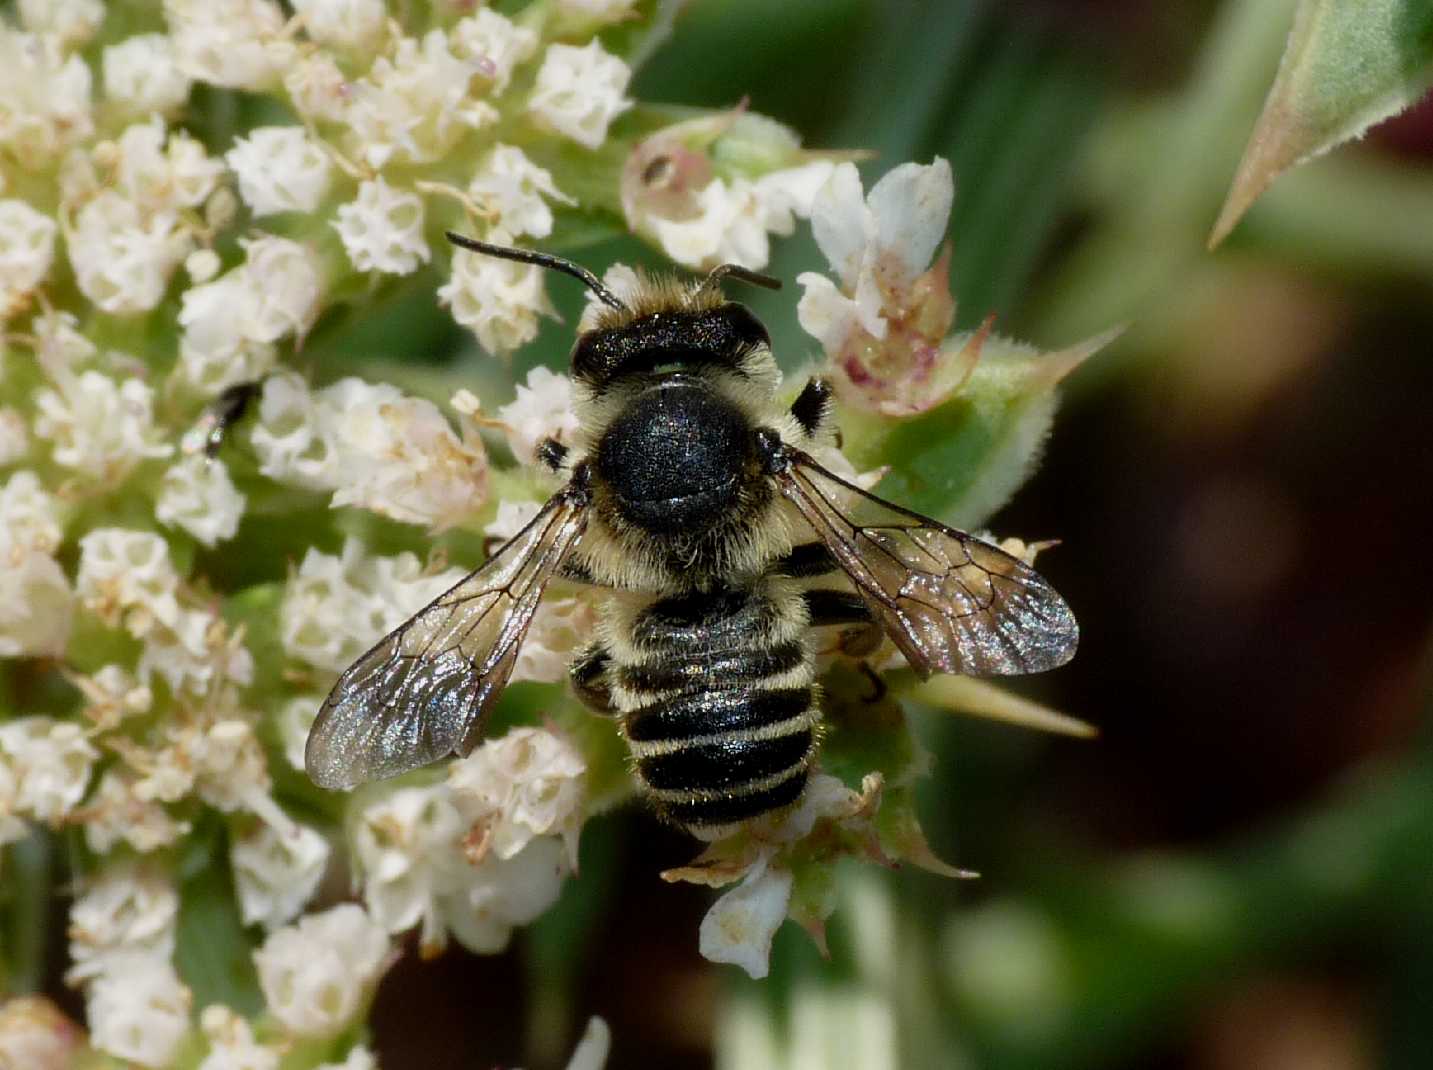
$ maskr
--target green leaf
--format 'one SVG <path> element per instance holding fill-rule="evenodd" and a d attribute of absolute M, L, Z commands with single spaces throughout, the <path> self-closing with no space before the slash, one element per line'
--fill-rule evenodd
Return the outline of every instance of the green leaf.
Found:
<path fill-rule="evenodd" d="M 187 847 L 179 868 L 180 900 L 175 962 L 182 979 L 193 991 L 196 1009 L 220 1002 L 251 1018 L 263 1010 L 264 1002 L 251 956 L 255 944 L 241 924 L 224 837 L 216 821 L 197 830 Z"/>
<path fill-rule="evenodd" d="M 981 524 L 1015 492 L 1034 466 L 1054 418 L 1057 384 L 1076 367 L 1117 335 L 1115 330 L 1059 353 L 1044 354 L 1018 343 L 991 335 L 969 379 L 949 400 L 913 418 L 898 420 L 866 412 L 848 411 L 842 419 L 845 452 L 858 469 L 891 467 L 877 493 L 902 506 L 951 523 L 973 528 Z M 957 335 L 945 344 L 948 352 L 961 349 L 969 336 Z"/>
<path fill-rule="evenodd" d="M 1433 81 L 1433 0 L 1301 0 L 1282 63 L 1210 239 L 1211 247 L 1221 242 L 1256 199 L 1283 172 L 1363 133 L 1367 128 L 1415 103 Z"/>

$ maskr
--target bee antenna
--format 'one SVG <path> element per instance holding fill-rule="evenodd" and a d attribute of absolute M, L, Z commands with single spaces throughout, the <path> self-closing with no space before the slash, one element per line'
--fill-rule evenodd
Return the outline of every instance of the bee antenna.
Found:
<path fill-rule="evenodd" d="M 578 279 L 604 303 L 610 307 L 623 312 L 630 311 L 627 306 L 608 289 L 596 275 L 587 268 L 557 256 L 533 250 L 489 244 L 447 230 L 446 237 L 451 243 L 464 249 L 493 257 L 531 264 L 562 272 Z"/>
<path fill-rule="evenodd" d="M 728 277 L 734 278 L 740 281 L 772 290 L 782 289 L 782 280 L 746 268 L 740 265 L 728 263 L 715 267 L 707 276 L 702 285 L 702 289 L 715 289 L 719 287 L 722 280 Z"/>

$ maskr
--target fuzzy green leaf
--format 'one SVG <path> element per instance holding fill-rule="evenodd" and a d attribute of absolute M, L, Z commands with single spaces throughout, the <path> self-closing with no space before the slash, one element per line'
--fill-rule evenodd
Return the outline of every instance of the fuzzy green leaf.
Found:
<path fill-rule="evenodd" d="M 1281 65 L 1211 237 L 1211 246 L 1221 242 L 1255 201 L 1281 173 L 1359 135 L 1371 126 L 1416 102 L 1433 82 L 1433 0 L 1301 0 Z"/>
<path fill-rule="evenodd" d="M 888 417 L 850 410 L 842 415 L 844 450 L 859 470 L 889 465 L 890 471 L 876 490 L 881 496 L 921 513 L 968 528 L 982 525 L 1023 483 L 1034 466 L 1053 421 L 1058 383 L 1083 361 L 1114 338 L 1118 332 L 1110 332 L 1059 353 L 1041 354 L 1032 348 L 993 335 L 984 345 L 979 361 L 963 386 L 948 400 L 919 415 L 894 422 Z M 969 336 L 959 334 L 946 343 L 947 351 L 963 348 Z"/>

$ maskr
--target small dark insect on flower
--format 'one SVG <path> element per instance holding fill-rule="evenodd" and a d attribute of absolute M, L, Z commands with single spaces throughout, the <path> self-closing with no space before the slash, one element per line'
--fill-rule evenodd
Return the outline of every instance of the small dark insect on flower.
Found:
<path fill-rule="evenodd" d="M 779 281 L 729 264 L 696 281 L 648 281 L 624 303 L 587 269 L 544 253 L 495 246 L 450 234 L 454 244 L 487 255 L 536 264 L 576 276 L 606 305 L 570 354 L 582 431 L 572 449 L 548 439 L 537 454 L 565 483 L 531 522 L 479 568 L 379 642 L 342 675 L 318 715 L 307 745 L 306 768 L 318 785 L 339 789 L 399 774 L 454 753 L 470 753 L 507 681 L 546 584 L 556 575 L 599 590 L 599 638 L 575 657 L 569 673 L 576 692 L 593 710 L 616 717 L 633 753 L 637 779 L 660 816 L 704 839 L 720 838 L 750 819 L 789 808 L 800 800 L 820 742 L 821 692 L 815 681 L 815 629 L 839 626 L 889 636 L 918 674 L 1000 675 L 1037 672 L 1065 664 L 1076 650 L 1078 627 L 1066 603 L 1036 572 L 998 547 L 877 498 L 825 470 L 808 452 L 832 441 L 830 386 L 812 378 L 788 408 L 777 401 L 779 374 L 764 327 L 748 309 L 722 296 L 724 278 L 778 289 Z"/>
<path fill-rule="evenodd" d="M 207 459 L 213 460 L 218 454 L 230 429 L 243 418 L 252 402 L 258 397 L 262 389 L 261 381 L 246 381 L 229 386 L 206 408 L 197 430 L 202 437 L 202 450 Z"/>

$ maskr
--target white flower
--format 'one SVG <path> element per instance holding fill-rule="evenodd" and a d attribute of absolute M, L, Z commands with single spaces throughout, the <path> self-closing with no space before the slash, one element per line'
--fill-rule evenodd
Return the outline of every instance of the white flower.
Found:
<path fill-rule="evenodd" d="M 533 501 L 503 501 L 499 503 L 494 520 L 484 528 L 484 534 L 503 543 L 514 537 L 537 516 L 541 508 L 540 503 Z"/>
<path fill-rule="evenodd" d="M 540 603 L 518 656 L 511 678 L 513 682 L 525 680 L 547 683 L 561 682 L 566 679 L 574 650 L 593 635 L 597 625 L 596 611 L 588 600 L 577 597 L 560 598 L 548 597 Z"/>
<path fill-rule="evenodd" d="M 160 212 L 146 216 L 134 202 L 112 190 L 105 190 L 84 205 L 76 216 L 74 228 L 67 236 L 70 260 L 81 292 L 101 310 L 114 314 L 133 314 L 150 310 L 162 299 L 173 271 L 192 248 L 192 239 L 180 226 L 175 212 Z"/>
<path fill-rule="evenodd" d="M 282 370 L 265 380 L 257 420 L 251 435 L 251 443 L 260 463 L 260 472 L 270 478 L 317 490 L 332 490 L 335 486 L 336 460 L 332 441 L 324 435 L 318 404 L 303 378 L 292 372 Z"/>
<path fill-rule="evenodd" d="M 180 617 L 177 599 L 178 576 L 169 558 L 168 545 L 162 537 L 153 533 L 114 528 L 94 528 L 79 540 L 80 558 L 76 581 L 76 592 L 88 608 L 103 620 L 116 622 L 124 611 L 139 609 L 160 622 L 172 627 Z"/>
<path fill-rule="evenodd" d="M 389 789 L 371 797 L 354 815 L 351 825 L 353 858 L 362 876 L 364 901 L 373 918 L 389 932 L 403 932 L 422 921 L 421 941 L 424 947 L 442 946 L 444 930 L 439 901 L 460 881 L 464 865 L 460 844 L 465 828 L 445 784 L 428 787 Z"/>
<path fill-rule="evenodd" d="M 838 354 L 853 330 L 859 327 L 878 340 L 886 337 L 887 322 L 882 310 L 888 297 L 901 294 L 927 267 L 943 237 L 953 198 L 953 180 L 948 162 L 938 157 L 931 165 L 904 164 L 887 173 L 863 201 L 860 178 L 853 163 L 839 164 L 814 201 L 811 217 L 813 235 L 840 280 L 840 292 L 823 276 L 806 272 L 797 278 L 806 290 L 798 306 L 798 316 L 804 329 L 822 342 L 828 353 Z"/>
<path fill-rule="evenodd" d="M 28 470 L 18 470 L 0 488 L 0 557 L 6 549 L 19 547 L 45 553 L 53 553 L 59 546 L 63 528 L 63 516 L 57 498 L 46 491 L 35 473 Z"/>
<path fill-rule="evenodd" d="M 598 1016 L 593 1016 L 589 1020 L 584 1032 L 564 1070 L 603 1070 L 610 1052 L 611 1042 L 611 1033 L 606 1021 Z M 624 4 L 627 0 L 618 0 Z"/>
<path fill-rule="evenodd" d="M 167 958 L 135 953 L 114 961 L 89 987 L 87 1010 L 91 1044 L 100 1051 L 145 1067 L 158 1068 L 169 1067 L 189 1029 L 189 1015 L 192 998 Z"/>
<path fill-rule="evenodd" d="M 204 545 L 210 547 L 235 535 L 245 506 L 245 497 L 236 490 L 222 461 L 195 455 L 180 460 L 166 472 L 155 507 L 155 518 L 167 526 L 182 528 Z"/>
<path fill-rule="evenodd" d="M 238 177 L 240 195 L 256 217 L 288 211 L 311 212 L 320 204 L 329 187 L 331 168 L 329 158 L 320 146 L 311 140 L 302 126 L 272 126 L 253 129 L 246 138 L 238 138 L 225 159 Z"/>
<path fill-rule="evenodd" d="M 180 130 L 168 131 L 162 119 L 155 115 L 149 121 L 128 125 L 116 143 L 104 143 L 94 151 L 114 171 L 116 188 L 145 215 L 173 220 L 172 213 L 180 209 L 199 207 L 214 191 L 224 172 L 223 162 L 207 155 L 201 143 Z"/>
<path fill-rule="evenodd" d="M 7 766 L 11 781 L 11 803 L 16 811 L 39 821 L 53 824 L 70 812 L 84 795 L 98 752 L 86 741 L 81 725 L 69 722 L 58 722 L 46 717 L 23 717 L 0 724 L 0 761 Z"/>
<path fill-rule="evenodd" d="M 101 0 L 19 0 L 18 5 L 20 20 L 25 29 L 34 33 L 50 35 L 58 39 L 65 48 L 72 48 L 82 45 L 92 37 L 104 18 L 104 6 Z"/>
<path fill-rule="evenodd" d="M 245 687 L 252 681 L 253 659 L 247 648 L 232 641 L 219 618 L 209 609 L 181 609 L 174 621 L 142 631 L 144 645 L 137 668 L 137 675 L 149 686 L 155 673 L 163 677 L 173 692 L 204 696 L 216 677 Z M 132 618 L 128 623 L 132 633 L 138 631 Z"/>
<path fill-rule="evenodd" d="M 559 835 L 568 849 L 570 863 L 575 867 L 577 838 L 583 819 L 585 761 L 577 750 L 552 732 L 534 728 L 516 728 L 499 739 L 487 741 L 467 757 L 451 763 L 448 782 L 457 808 L 468 823 L 479 827 L 481 839 L 470 853 L 493 852 L 499 859 L 512 859 L 538 836 Z"/>
<path fill-rule="evenodd" d="M 534 265 L 491 257 L 465 250 L 457 250 L 452 257 L 450 279 L 436 292 L 440 302 L 450 308 L 455 320 L 475 333 L 480 344 L 488 353 L 499 354 L 516 349 L 536 336 L 539 315 L 557 316 L 545 292 L 542 271 Z M 509 236 L 498 230 L 490 240 L 506 242 Z"/>
<path fill-rule="evenodd" d="M 539 121 L 589 149 L 599 148 L 605 140 L 609 123 L 632 105 L 624 95 L 632 73 L 621 59 L 604 51 L 596 39 L 583 48 L 559 44 L 550 45 L 546 51 L 528 107 Z"/>
<path fill-rule="evenodd" d="M 116 483 L 143 459 L 169 456 L 173 448 L 159 441 L 152 414 L 153 390 L 139 379 L 126 379 L 121 384 L 93 369 L 76 377 L 62 374 L 57 383 L 58 390 L 42 389 L 34 394 L 37 411 L 35 434 L 53 443 L 53 458 L 56 463 L 99 481 Z"/>
<path fill-rule="evenodd" d="M 249 1022 L 229 1008 L 219 1004 L 213 1004 L 204 1008 L 200 1016 L 200 1026 L 209 1042 L 209 1051 L 196 1070 L 278 1070 L 282 1050 L 257 1043 Z"/>
<path fill-rule="evenodd" d="M 316 253 L 307 245 L 279 237 L 266 236 L 241 242 L 246 258 L 241 270 L 252 299 L 251 318 L 245 333 L 260 342 L 273 342 L 291 334 L 303 335 L 319 315 L 323 282 Z"/>
<path fill-rule="evenodd" d="M 497 143 L 484 160 L 467 189 L 473 199 L 497 215 L 497 226 L 515 238 L 525 234 L 540 238 L 546 238 L 552 231 L 553 214 L 544 197 L 570 206 L 577 203 L 558 190 L 550 173 L 530 161 L 520 148 Z"/>
<path fill-rule="evenodd" d="M 133 36 L 104 49 L 102 61 L 103 81 L 106 97 L 121 104 L 130 112 L 144 115 L 173 113 L 187 101 L 191 85 L 190 78 L 179 69 L 174 48 L 169 35 L 152 33 Z"/>
<path fill-rule="evenodd" d="M 792 888 L 792 875 L 789 871 L 772 867 L 764 858 L 750 869 L 737 887 L 721 896 L 702 920 L 699 931 L 700 953 L 710 961 L 737 964 L 754 979 L 764 978 L 768 974 L 770 949 L 775 932 L 785 918 Z"/>
<path fill-rule="evenodd" d="M 96 347 L 78 328 L 78 317 L 72 313 L 52 311 L 37 315 L 31 320 L 31 332 L 36 338 L 36 354 L 42 367 L 51 375 L 70 370 L 94 357 L 98 352 Z"/>
<path fill-rule="evenodd" d="M 223 264 L 215 250 L 204 248 L 193 251 L 184 259 L 184 270 L 193 283 L 204 283 L 213 279 L 218 273 Z"/>
<path fill-rule="evenodd" d="M 408 552 L 389 559 L 367 556 L 358 540 L 348 539 L 340 556 L 325 555 L 312 548 L 307 552 L 296 574 L 290 578 L 280 609 L 280 632 L 287 653 L 318 668 L 341 671 L 380 637 L 464 577 L 463 571 L 454 568 L 435 575 L 424 575 L 417 557 Z"/>
<path fill-rule="evenodd" d="M 96 880 L 72 905 L 68 933 L 73 964 L 65 979 L 73 985 L 112 971 L 110 964 L 139 956 L 166 961 L 174 951 L 180 898 L 171 882 L 157 871 L 146 867 L 122 864 L 105 868 Z"/>
<path fill-rule="evenodd" d="M 387 964 L 390 945 L 386 934 L 358 905 L 343 904 L 321 913 L 304 916 L 296 925 L 274 931 L 253 955 L 269 1010 L 291 1032 L 301 1036 L 333 1036 L 349 1024 Z"/>
<path fill-rule="evenodd" d="M 337 208 L 338 221 L 333 224 L 354 267 L 361 272 L 375 270 L 393 274 L 408 274 L 430 259 L 430 252 L 423 235 L 424 202 L 415 194 L 394 189 L 380 177 L 360 184 L 357 200 Z"/>
<path fill-rule="evenodd" d="M 569 448 L 574 444 L 579 428 L 574 401 L 572 380 L 567 375 L 555 373 L 543 366 L 537 366 L 529 372 L 526 383 L 517 385 L 515 400 L 497 411 L 505 426 L 505 435 L 516 459 L 525 464 L 536 463 L 535 449 L 544 439 L 554 438 Z"/>
<path fill-rule="evenodd" d="M 83 824 L 86 841 L 91 850 L 101 854 L 109 852 L 122 840 L 139 852 L 146 853 L 176 842 L 189 828 L 188 823 L 175 821 L 160 804 L 138 796 L 133 776 L 113 768 L 104 773 L 95 792 L 75 815 Z"/>
<path fill-rule="evenodd" d="M 387 11 L 383 0 L 294 0 L 293 5 L 296 12 L 302 16 L 305 30 L 313 40 L 346 53 L 369 54 L 378 47 L 384 34 Z"/>
<path fill-rule="evenodd" d="M 454 26 L 451 34 L 455 53 L 475 63 L 478 75 L 490 81 L 494 95 L 500 95 L 509 84 L 514 68 L 534 56 L 539 38 L 534 30 L 517 24 L 487 7 L 482 7 L 472 16 L 463 19 Z"/>
<path fill-rule="evenodd" d="M 0 1066 L 17 1070 L 72 1070 L 86 1041 L 83 1029 L 64 1015 L 52 1002 L 41 996 L 11 996 L 0 1007 Z"/>
<path fill-rule="evenodd" d="M 10 406 L 2 406 L 0 410 L 0 467 L 11 465 L 25 456 L 29 449 L 29 434 L 26 419 L 20 411 Z"/>
<path fill-rule="evenodd" d="M 401 39 L 391 57 L 379 56 L 366 77 L 353 84 L 350 105 L 345 115 L 358 149 L 369 166 L 380 169 L 392 159 L 415 163 L 429 163 L 443 158 L 466 132 L 496 120 L 499 114 L 492 106 L 469 95 L 469 85 L 476 71 L 473 63 L 453 55 L 442 30 L 430 30 L 420 42 L 410 38 Z"/>
<path fill-rule="evenodd" d="M 53 260 L 54 243 L 57 227 L 55 220 L 35 210 L 23 200 L 0 200 L 0 324 L 10 315 L 24 308 L 31 293 L 47 275 Z"/>
<path fill-rule="evenodd" d="M 44 168 L 71 146 L 89 137 L 93 131 L 90 96 L 91 76 L 89 67 L 78 54 L 65 56 L 58 38 L 18 32 L 0 25 L 0 109 L 0 148 L 8 149 L 10 159 L 29 169 Z"/>
<path fill-rule="evenodd" d="M 440 528 L 450 527 L 476 511 L 486 497 L 487 461 L 476 438 L 470 444 L 459 441 L 434 403 L 406 396 L 387 384 L 371 385 L 350 377 L 325 389 L 317 396 L 326 435 L 330 438 L 335 458 L 333 506 L 358 505 L 396 520 Z"/>
<path fill-rule="evenodd" d="M 533 839 L 509 859 L 474 846 L 473 837 L 482 833 L 461 819 L 448 783 L 428 787 L 391 789 L 369 800 L 352 820 L 353 852 L 363 876 L 364 899 L 376 920 L 393 933 L 421 923 L 420 942 L 427 951 L 442 948 L 450 931 L 469 949 L 482 954 L 500 951 L 508 944 L 513 926 L 529 923 L 554 903 L 568 869 L 562 842 L 552 835 Z"/>
<path fill-rule="evenodd" d="M 208 397 L 215 397 L 230 385 L 262 378 L 276 360 L 274 343 L 255 337 L 253 313 L 258 300 L 249 276 L 241 267 L 211 282 L 193 286 L 184 292 L 178 320 L 183 329 L 180 344 L 180 362 L 177 371 L 188 385 Z"/>
<path fill-rule="evenodd" d="M 328 841 L 312 828 L 298 824 L 287 830 L 277 830 L 261 821 L 246 835 L 234 842 L 231 849 L 231 860 L 242 920 L 247 925 L 258 923 L 267 929 L 274 929 L 289 922 L 300 913 L 314 893 L 327 865 L 330 852 Z"/>
<path fill-rule="evenodd" d="M 723 263 L 733 263 L 758 270 L 768 263 L 770 250 L 767 233 L 792 234 L 795 216 L 809 216 L 814 197 L 832 171 L 832 165 L 822 160 L 801 167 L 773 172 L 754 181 L 735 179 L 730 185 L 717 177 L 696 193 L 692 217 L 676 219 L 642 211 L 640 201 L 628 207 L 629 225 L 652 235 L 675 261 L 693 269 L 710 268 Z"/>
<path fill-rule="evenodd" d="M 444 905 L 443 917 L 456 939 L 471 951 L 482 954 L 502 952 L 510 940 L 513 927 L 528 924 L 547 911 L 556 902 L 568 869 L 565 850 L 559 839 L 547 836 L 532 840 L 520 853 L 506 860 L 492 854 L 467 872 L 465 881 Z"/>
<path fill-rule="evenodd" d="M 299 116 L 310 121 L 341 122 L 348 110 L 352 86 L 333 58 L 325 52 L 319 51 L 309 54 L 300 54 L 286 69 L 283 76 L 285 90 Z"/>
<path fill-rule="evenodd" d="M 281 35 L 286 18 L 278 5 L 270 0 L 165 0 L 164 7 L 180 70 L 193 79 L 225 88 L 263 90 L 274 84 L 297 49 Z"/>
<path fill-rule="evenodd" d="M 308 736 L 318 712 L 322 699 L 317 696 L 296 696 L 286 702 L 275 716 L 275 721 L 285 758 L 294 769 L 301 771 L 305 770 L 305 750 Z"/>
<path fill-rule="evenodd" d="M 194 789 L 201 799 L 217 809 L 228 812 L 245 809 L 255 812 L 274 825 L 280 833 L 298 836 L 298 826 L 279 809 L 268 794 L 272 782 L 268 772 L 266 754 L 249 723 L 235 718 L 216 721 L 188 739 L 188 757 L 194 772 Z"/>
<path fill-rule="evenodd" d="M 54 558 L 42 552 L 12 545 L 0 547 L 0 657 L 61 657 L 68 645 L 73 619 L 73 595 L 64 572 Z"/>
<path fill-rule="evenodd" d="M 260 377 L 275 361 L 274 343 L 290 334 L 302 335 L 319 314 L 324 283 L 316 254 L 306 245 L 279 237 L 268 236 L 241 242 L 246 254 L 245 263 L 212 282 L 190 288 L 184 295 L 179 321 L 184 330 L 180 346 L 180 364 L 185 380 L 211 397 L 231 385 Z"/>

